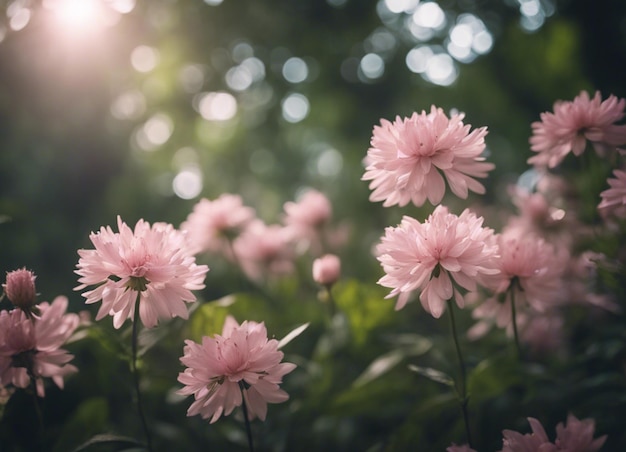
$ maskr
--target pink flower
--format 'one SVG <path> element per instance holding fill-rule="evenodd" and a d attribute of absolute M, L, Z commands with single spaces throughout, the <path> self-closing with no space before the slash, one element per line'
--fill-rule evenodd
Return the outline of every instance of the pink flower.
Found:
<path fill-rule="evenodd" d="M 532 434 L 523 434 L 510 430 L 503 430 L 503 447 L 500 452 L 551 452 L 556 450 L 553 444 L 549 440 L 544 428 L 538 420 L 533 418 L 528 418 L 532 430 Z"/>
<path fill-rule="evenodd" d="M 185 386 L 177 392 L 182 395 L 194 395 L 194 400 L 187 412 L 188 416 L 200 414 L 203 419 L 211 418 L 210 423 L 215 423 L 222 415 L 228 415 L 243 402 L 242 391 L 250 419 L 257 417 L 265 421 L 267 410 L 267 403 L 280 403 L 288 400 L 288 394 L 279 388 L 283 376 L 294 370 L 297 365 L 289 363 L 281 363 L 284 354 L 278 350 L 278 341 L 274 339 L 268 340 L 265 324 L 245 320 L 240 326 L 233 317 L 228 316 L 224 325 L 222 334 L 214 337 L 203 337 L 201 345 L 190 340 L 185 341 L 184 354 L 180 361 L 187 367 L 178 377 L 178 381 Z"/>
<path fill-rule="evenodd" d="M 559 423 L 556 428 L 557 437 L 555 444 L 559 450 L 570 452 L 595 452 L 600 450 L 607 438 L 605 435 L 595 439 L 593 438 L 595 430 L 595 423 L 593 419 L 589 419 L 579 420 L 570 413 L 567 418 L 566 425 Z"/>
<path fill-rule="evenodd" d="M 498 262 L 500 282 L 497 291 L 502 292 L 507 291 L 513 283 L 517 284 L 516 293 L 518 301 L 522 296 L 536 311 L 543 311 L 561 298 L 563 286 L 562 279 L 563 271 L 569 260 L 569 254 L 567 250 L 561 247 L 557 248 L 546 242 L 541 238 L 528 233 L 522 229 L 516 228 L 507 228 L 497 236 L 500 249 L 500 258 Z"/>
<path fill-rule="evenodd" d="M 6 283 L 2 285 L 5 294 L 10 301 L 17 307 L 27 312 L 36 304 L 36 295 L 35 282 L 36 276 L 30 271 L 23 268 L 6 273 Z"/>
<path fill-rule="evenodd" d="M 68 363 L 74 357 L 61 347 L 74 332 L 79 324 L 79 316 L 75 314 L 66 314 L 68 302 L 67 298 L 59 296 L 50 304 L 46 302 L 38 304 L 40 316 L 31 319 L 20 309 L 0 312 L 0 385 L 6 385 L 11 384 L 20 388 L 26 388 L 30 383 L 31 378 L 34 378 L 38 396 L 43 397 L 45 393 L 43 378 L 51 378 L 59 388 L 63 388 L 65 376 L 78 371 L 76 367 Z"/>
<path fill-rule="evenodd" d="M 314 260 L 312 268 L 313 277 L 314 281 L 321 285 L 328 286 L 334 284 L 339 279 L 341 271 L 341 262 L 338 256 L 331 254 L 327 254 L 319 258 Z"/>
<path fill-rule="evenodd" d="M 240 195 L 223 194 L 217 199 L 212 201 L 205 198 L 201 199 L 194 207 L 192 212 L 181 225 L 180 229 L 186 232 L 191 251 L 194 255 L 207 251 L 229 253 L 228 242 L 236 237 L 241 230 L 255 218 L 255 211 L 250 207 L 244 206 Z"/>
<path fill-rule="evenodd" d="M 332 207 L 330 202 L 324 194 L 315 190 L 309 190 L 296 202 L 288 202 L 284 204 L 286 231 L 292 236 L 293 240 L 302 244 L 304 249 L 313 248 L 317 253 L 321 248 L 321 235 L 323 227 L 330 221 L 332 214 Z"/>
<path fill-rule="evenodd" d="M 622 219 L 626 218 L 626 171 L 618 170 L 614 170 L 613 175 L 614 173 L 615 178 L 610 178 L 606 180 L 610 188 L 603 191 L 600 195 L 602 200 L 598 206 L 598 208 L 603 217 L 606 218 L 612 215 L 618 218 Z"/>
<path fill-rule="evenodd" d="M 163 223 L 156 223 L 152 225 L 140 219 L 132 231 L 118 216 L 117 220 L 119 232 L 115 232 L 109 227 L 102 227 L 98 233 L 92 233 L 90 237 L 95 249 L 77 251 L 80 257 L 76 272 L 79 276 L 79 284 L 74 290 L 80 290 L 90 286 L 96 286 L 94 289 L 83 293 L 87 304 L 103 301 L 95 320 L 99 320 L 108 315 L 113 315 L 113 326 L 119 329 L 126 319 L 134 320 L 135 303 L 139 302 L 139 315 L 144 325 L 149 328 L 154 327 L 160 319 L 176 317 L 189 318 L 185 302 L 194 302 L 196 298 L 191 291 L 204 288 L 204 278 L 209 268 L 204 265 L 196 265 L 194 257 L 189 253 L 183 233 L 174 229 L 172 225 Z"/>
<path fill-rule="evenodd" d="M 625 99 L 619 99 L 612 95 L 602 102 L 600 92 L 596 92 L 594 98 L 590 99 L 587 92 L 582 91 L 573 101 L 557 101 L 554 105 L 554 113 L 548 112 L 541 113 L 541 121 L 532 123 L 533 134 L 530 139 L 531 150 L 538 153 L 527 160 L 529 164 L 554 168 L 571 152 L 577 156 L 581 155 L 585 149 L 587 140 L 591 142 L 597 152 L 602 153 L 613 149 L 626 143 L 626 125 L 616 125 L 624 116 Z"/>
<path fill-rule="evenodd" d="M 421 290 L 420 301 L 425 310 L 438 319 L 445 309 L 446 301 L 454 297 L 458 307 L 464 307 L 464 297 L 455 285 L 470 291 L 475 291 L 486 275 L 494 275 L 499 273 L 494 264 L 498 249 L 491 229 L 482 227 L 483 217 L 477 217 L 467 209 L 459 216 L 450 213 L 446 207 L 439 205 L 423 224 L 406 215 L 398 227 L 389 227 L 377 248 L 378 258 L 386 274 L 377 283 L 393 289 L 388 297 L 401 295 L 395 309 L 401 309 L 406 302 L 407 294 L 415 290 Z"/>
<path fill-rule="evenodd" d="M 266 276 L 282 276 L 292 273 L 294 269 L 294 251 L 289 232 L 281 225 L 266 225 L 262 220 L 254 220 L 233 243 L 236 257 L 245 274 L 252 279 L 259 280 Z"/>
<path fill-rule="evenodd" d="M 593 440 L 595 425 L 593 419 L 578 420 L 575 416 L 569 414 L 567 420 L 567 426 L 560 422 L 556 428 L 557 437 L 555 443 L 550 442 L 544 429 L 539 421 L 533 418 L 528 418 L 533 433 L 523 435 L 517 432 L 509 430 L 503 430 L 503 449 L 499 452 L 595 452 L 599 451 L 606 440 L 606 435 Z"/>
<path fill-rule="evenodd" d="M 423 110 L 419 116 L 416 112 L 409 118 L 396 117 L 394 124 L 381 118 L 381 125 L 374 127 L 371 143 L 366 159 L 367 167 L 362 179 L 371 181 L 369 187 L 373 191 L 370 196 L 371 202 L 384 201 L 383 206 L 387 207 L 395 205 L 404 206 L 411 202 L 417 206 L 423 205 L 427 198 L 432 205 L 440 203 L 444 195 L 445 187 L 444 177 L 453 193 L 464 200 L 468 195 L 468 190 L 481 194 L 485 193 L 485 187 L 473 178 L 485 178 L 488 171 L 494 169 L 494 164 L 485 162 L 481 155 L 485 148 L 484 138 L 487 133 L 486 126 L 470 132 L 470 125 L 463 125 L 463 114 L 453 114 L 449 119 L 442 110 L 432 106 L 429 115 Z"/>

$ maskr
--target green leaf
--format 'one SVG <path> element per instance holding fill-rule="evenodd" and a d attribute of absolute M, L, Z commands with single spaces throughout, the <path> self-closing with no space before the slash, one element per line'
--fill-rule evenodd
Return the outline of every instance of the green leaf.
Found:
<path fill-rule="evenodd" d="M 426 353 L 432 346 L 432 342 L 426 338 L 418 335 L 410 334 L 394 335 L 390 340 L 397 348 L 387 353 L 376 358 L 354 382 L 354 386 L 361 386 L 377 378 L 386 373 L 408 356 L 417 356 Z"/>
<path fill-rule="evenodd" d="M 310 323 L 306 323 L 302 325 L 299 325 L 301 326 L 295 328 L 286 335 L 280 340 L 278 345 L 278 349 L 280 349 L 286 345 L 298 336 L 303 332 L 309 327 Z"/>
<path fill-rule="evenodd" d="M 433 381 L 450 387 L 454 386 L 454 380 L 450 376 L 443 372 L 435 369 L 417 366 L 413 365 L 409 365 L 408 368 L 412 371 L 417 373 Z"/>
<path fill-rule="evenodd" d="M 236 298 L 231 295 L 218 300 L 201 304 L 191 312 L 188 326 L 189 330 L 189 338 L 197 342 L 201 341 L 203 336 L 210 336 L 221 333 L 224 322 L 228 314 L 229 307 L 235 303 Z"/>
<path fill-rule="evenodd" d="M 374 380 L 387 372 L 401 362 L 404 357 L 403 353 L 398 350 L 394 350 L 375 359 L 354 382 L 354 386 L 361 386 Z"/>
<path fill-rule="evenodd" d="M 394 317 L 394 306 L 393 302 L 384 299 L 387 291 L 377 285 L 361 283 L 355 280 L 348 280 L 337 284 L 334 289 L 334 293 L 337 306 L 345 313 L 348 318 L 354 341 L 361 346 L 366 340 L 370 332 L 379 327 L 389 324 Z"/>

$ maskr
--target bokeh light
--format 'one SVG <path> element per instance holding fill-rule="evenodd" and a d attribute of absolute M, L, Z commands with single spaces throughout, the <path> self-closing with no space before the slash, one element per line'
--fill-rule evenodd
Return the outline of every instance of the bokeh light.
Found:
<path fill-rule="evenodd" d="M 363 81 L 375 80 L 380 78 L 384 74 L 385 68 L 385 63 L 383 59 L 380 55 L 373 53 L 367 53 L 361 60 L 359 66 L 359 78 Z"/>
<path fill-rule="evenodd" d="M 9 27 L 14 31 L 18 31 L 23 29 L 30 21 L 32 13 L 31 10 L 23 5 L 23 2 L 14 1 L 8 6 L 6 10 L 6 14 L 8 19 Z"/>
<path fill-rule="evenodd" d="M 178 171 L 172 182 L 172 189 L 175 195 L 183 199 L 192 199 L 198 196 L 202 192 L 203 186 L 203 178 L 201 169 L 195 165 L 190 165 Z"/>
<path fill-rule="evenodd" d="M 285 120 L 291 123 L 296 123 L 301 121 L 306 118 L 309 112 L 310 105 L 307 97 L 299 93 L 292 93 L 285 97 L 282 102 L 282 115 Z"/>
<path fill-rule="evenodd" d="M 134 49 L 131 54 L 131 63 L 134 69 L 142 73 L 146 73 L 152 71 L 157 65 L 159 63 L 160 55 L 158 50 L 152 47 L 141 45 Z"/>
<path fill-rule="evenodd" d="M 285 79 L 289 82 L 294 84 L 302 82 L 306 80 L 309 74 L 308 66 L 304 60 L 300 58 L 296 57 L 292 57 L 286 60 L 282 68 L 282 74 Z"/>
<path fill-rule="evenodd" d="M 198 98 L 196 109 L 204 119 L 211 121 L 226 121 L 231 119 L 237 114 L 237 101 L 233 95 L 229 93 L 221 91 L 216 92 L 201 93 Z"/>

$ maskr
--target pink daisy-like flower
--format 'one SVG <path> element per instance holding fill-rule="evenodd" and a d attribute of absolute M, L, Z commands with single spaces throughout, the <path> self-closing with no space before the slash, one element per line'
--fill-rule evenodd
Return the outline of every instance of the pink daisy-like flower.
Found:
<path fill-rule="evenodd" d="M 233 240 L 244 227 L 256 217 L 254 209 L 243 205 L 242 199 L 239 195 L 229 194 L 223 194 L 218 198 L 212 201 L 205 198 L 196 203 L 192 211 L 181 225 L 180 229 L 186 232 L 192 254 L 204 252 L 222 252 L 228 254 L 229 250 L 228 241 Z"/>
<path fill-rule="evenodd" d="M 401 309 L 407 301 L 407 294 L 417 289 L 421 290 L 420 301 L 425 310 L 438 319 L 442 314 L 447 301 L 453 297 L 459 307 L 463 307 L 465 303 L 464 297 L 455 285 L 473 292 L 486 276 L 498 274 L 498 270 L 495 265 L 498 249 L 492 229 L 482 227 L 483 217 L 477 217 L 467 209 L 459 216 L 450 213 L 446 207 L 439 205 L 423 224 L 406 215 L 398 227 L 389 227 L 377 248 L 378 258 L 386 274 L 377 283 L 393 289 L 388 297 L 400 295 L 395 309 Z"/>
<path fill-rule="evenodd" d="M 517 295 L 521 296 L 535 309 L 540 312 L 551 306 L 555 305 L 563 288 L 562 276 L 569 259 L 569 252 L 562 247 L 556 248 L 542 239 L 519 228 L 512 227 L 506 229 L 497 236 L 500 250 L 500 258 L 497 262 L 500 270 L 498 286 L 496 290 L 501 293 L 507 291 L 513 283 L 518 284 L 515 288 Z"/>
<path fill-rule="evenodd" d="M 204 288 L 204 277 L 208 270 L 208 266 L 195 264 L 195 259 L 189 252 L 184 234 L 169 224 L 161 223 L 150 224 L 140 219 L 132 231 L 118 216 L 117 222 L 119 232 L 115 232 L 109 227 L 102 227 L 98 233 L 92 233 L 90 237 L 95 249 L 77 251 L 80 257 L 76 272 L 79 276 L 79 284 L 74 290 L 81 290 L 89 286 L 97 287 L 83 293 L 87 304 L 103 301 L 95 320 L 99 320 L 108 315 L 112 315 L 114 328 L 120 328 L 126 319 L 134 320 L 135 303 L 139 302 L 139 315 L 144 325 L 149 328 L 157 326 L 158 320 L 175 317 L 188 318 L 186 303 L 195 301 L 197 297 L 190 291 Z"/>
<path fill-rule="evenodd" d="M 282 276 L 291 273 L 294 269 L 294 259 L 295 255 L 290 233 L 281 225 L 268 225 L 260 220 L 254 220 L 237 238 L 233 244 L 236 257 L 245 274 L 252 279 L 257 280 L 267 276 Z"/>
<path fill-rule="evenodd" d="M 375 126 L 366 160 L 366 171 L 361 179 L 371 181 L 369 186 L 373 191 L 370 196 L 371 202 L 384 201 L 383 206 L 387 207 L 395 205 L 404 206 L 411 202 L 417 206 L 423 205 L 427 198 L 432 205 L 440 204 L 445 192 L 445 180 L 455 195 L 463 199 L 467 198 L 469 190 L 481 194 L 485 194 L 485 187 L 474 178 L 485 178 L 488 172 L 496 167 L 491 163 L 486 163 L 481 155 L 485 148 L 484 136 L 488 133 L 485 126 L 470 132 L 471 126 L 463 123 L 464 114 L 453 114 L 449 119 L 442 110 L 432 106 L 429 114 L 423 111 L 419 115 L 415 113 L 409 118 L 397 118 L 393 123 L 381 118 L 381 126 Z"/>
<path fill-rule="evenodd" d="M 62 389 L 64 385 L 64 377 L 79 370 L 69 363 L 74 357 L 61 347 L 72 335 L 80 322 L 79 315 L 71 313 L 66 313 L 68 302 L 67 298 L 61 296 L 56 298 L 52 303 L 43 302 L 38 305 L 40 315 L 30 319 L 21 309 L 0 312 L 0 385 L 13 385 L 20 388 L 27 388 L 32 378 L 35 382 L 37 393 L 40 397 L 45 397 L 45 392 L 43 378 L 51 378 L 58 387 Z"/>
<path fill-rule="evenodd" d="M 528 418 L 532 432 L 531 434 L 523 434 L 509 430 L 503 430 L 503 447 L 501 452 L 598 452 L 608 437 L 606 435 L 595 439 L 593 437 L 595 429 L 595 423 L 593 419 L 578 420 L 575 416 L 569 413 L 566 424 L 559 423 L 556 428 L 556 439 L 554 443 L 550 442 L 544 428 L 538 420 L 533 418 Z"/>
<path fill-rule="evenodd" d="M 595 422 L 592 418 L 580 420 L 570 413 L 567 418 L 566 424 L 559 423 L 556 428 L 556 433 L 557 437 L 555 443 L 558 450 L 570 452 L 594 452 L 599 451 L 607 439 L 606 435 L 594 439 L 595 427 Z"/>
<path fill-rule="evenodd" d="M 302 244 L 303 249 L 313 248 L 316 253 L 320 251 L 321 247 L 321 235 L 323 227 L 328 223 L 332 215 L 332 207 L 328 198 L 322 193 L 316 190 L 309 190 L 296 202 L 288 202 L 284 204 L 284 209 L 285 213 L 284 222 L 286 226 L 286 231 L 291 235 L 293 240 Z"/>
<path fill-rule="evenodd" d="M 475 339 L 488 331 L 494 323 L 498 328 L 506 328 L 510 333 L 512 326 L 512 308 L 511 304 L 514 299 L 518 311 L 517 322 L 518 327 L 523 324 L 523 315 L 526 310 L 543 313 L 562 302 L 565 296 L 563 273 L 569 261 L 569 253 L 562 247 L 556 247 L 546 242 L 541 238 L 519 227 L 509 227 L 496 236 L 499 248 L 499 258 L 495 260 L 499 273 L 495 276 L 489 278 L 486 285 L 495 292 L 493 296 L 487 299 L 472 311 L 472 316 L 480 321 L 468 332 Z"/>
<path fill-rule="evenodd" d="M 234 409 L 243 403 L 242 392 L 250 419 L 257 417 L 264 421 L 267 413 L 267 403 L 280 403 L 288 400 L 288 394 L 278 387 L 283 377 L 295 369 L 296 365 L 289 363 L 280 363 L 284 355 L 278 348 L 278 341 L 274 339 L 268 340 L 266 328 L 263 322 L 244 321 L 240 326 L 233 317 L 228 315 L 221 334 L 214 337 L 203 337 L 201 345 L 190 340 L 185 341 L 184 356 L 179 360 L 187 367 L 178 377 L 178 381 L 185 386 L 177 393 L 183 395 L 194 395 L 194 400 L 187 412 L 188 416 L 200 414 L 203 419 L 210 419 L 210 423 L 214 423 L 223 415 L 229 415 Z"/>
<path fill-rule="evenodd" d="M 560 164 L 570 152 L 577 156 L 581 155 L 585 149 L 587 141 L 591 142 L 597 152 L 602 154 L 626 143 L 626 125 L 620 125 L 614 124 L 624 118 L 625 99 L 619 99 L 612 95 L 607 99 L 602 101 L 600 92 L 596 92 L 592 100 L 587 92 L 583 91 L 572 101 L 557 101 L 554 105 L 554 112 L 545 112 L 540 115 L 541 121 L 532 123 L 533 134 L 530 139 L 531 150 L 538 153 L 528 159 L 528 163 L 537 166 L 545 166 L 553 168 Z"/>
<path fill-rule="evenodd" d="M 508 429 L 503 431 L 503 447 L 500 452 L 552 452 L 556 450 L 554 445 L 550 442 L 544 428 L 538 420 L 534 418 L 527 418 L 531 427 L 532 433 L 528 434 L 523 434 Z"/>
<path fill-rule="evenodd" d="M 602 192 L 600 195 L 602 199 L 598 206 L 599 211 L 604 218 L 606 218 L 612 215 L 618 218 L 622 219 L 626 218 L 626 171 L 620 170 L 618 169 L 613 172 L 615 178 L 610 178 L 606 180 L 610 188 Z"/>

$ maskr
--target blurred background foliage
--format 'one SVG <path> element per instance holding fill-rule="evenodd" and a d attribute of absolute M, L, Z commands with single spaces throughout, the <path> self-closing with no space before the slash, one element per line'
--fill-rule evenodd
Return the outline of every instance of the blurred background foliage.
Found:
<path fill-rule="evenodd" d="M 172 393 L 183 339 L 219 331 L 227 311 L 240 319 L 264 320 L 271 334 L 281 337 L 297 325 L 311 321 L 308 331 L 285 348 L 286 357 L 306 369 L 286 378 L 291 400 L 287 407 L 271 407 L 267 422 L 255 424 L 260 450 L 443 450 L 453 441 L 462 442 L 463 431 L 455 398 L 439 384 L 407 370 L 407 364 L 423 355 L 420 365 L 454 373 L 446 330 L 413 304 L 397 315 L 376 282 L 381 272 L 370 251 L 386 226 L 396 224 L 403 213 L 424 216 L 426 209 L 385 209 L 368 201 L 368 185 L 360 180 L 373 125 L 436 105 L 465 112 L 467 124 L 489 127 L 488 159 L 496 164 L 484 197 L 471 197 L 469 202 L 509 204 L 505 188 L 528 168 L 530 125 L 558 99 L 571 99 L 583 89 L 626 97 L 626 2 L 608 0 L 449 0 L 434 2 L 410 0 L 142 0 L 62 1 L 4 0 L 0 12 L 0 271 L 9 271 L 24 266 L 35 271 L 42 300 L 67 294 L 73 312 L 85 309 L 81 296 L 73 291 L 78 248 L 90 247 L 87 235 L 121 216 L 130 225 L 140 218 L 180 225 L 200 197 L 213 199 L 226 192 L 237 193 L 268 222 L 279 222 L 283 204 L 310 187 L 324 192 L 333 203 L 333 222 L 349 226 L 348 242 L 341 252 L 345 279 L 335 292 L 337 308 L 346 315 L 333 322 L 312 294 L 308 270 L 276 290 L 281 300 L 273 304 L 239 285 L 239 276 L 221 262 L 206 261 L 212 269 L 190 322 L 173 322 L 159 330 L 143 365 L 152 371 L 146 386 L 162 450 L 200 450 L 207 443 L 215 450 L 245 448 L 245 435 L 237 420 L 225 419 L 209 427 L 201 419 L 185 419 L 186 403 L 161 397 Z M 624 351 L 618 323 L 605 331 L 605 345 L 592 347 L 584 330 L 577 344 L 580 362 L 557 365 L 568 374 L 569 393 L 554 391 L 562 384 L 533 366 L 516 363 L 504 352 L 510 345 L 501 337 L 470 356 L 480 451 L 499 448 L 502 428 L 525 429 L 527 416 L 544 416 L 548 432 L 572 410 L 590 403 L 586 393 L 599 397 L 580 417 L 598 416 L 600 433 L 610 432 L 612 444 L 624 444 L 624 433 L 615 427 L 625 414 L 625 382 L 615 377 L 611 363 Z M 50 390 L 44 404 L 57 451 L 70 450 L 94 434 L 113 430 L 132 437 L 138 430 L 129 401 L 126 363 L 119 361 L 120 335 L 104 320 L 80 343 L 72 344 L 80 374 L 68 380 L 66 391 Z M 12 402 L 13 416 L 5 416 L 1 432 L 17 450 L 30 450 L 28 431 L 34 414 Z M 598 375 L 589 381 L 576 372 L 593 365 Z M 367 366 L 380 357 L 385 378 Z M 612 421 L 604 409 L 620 414 Z"/>

